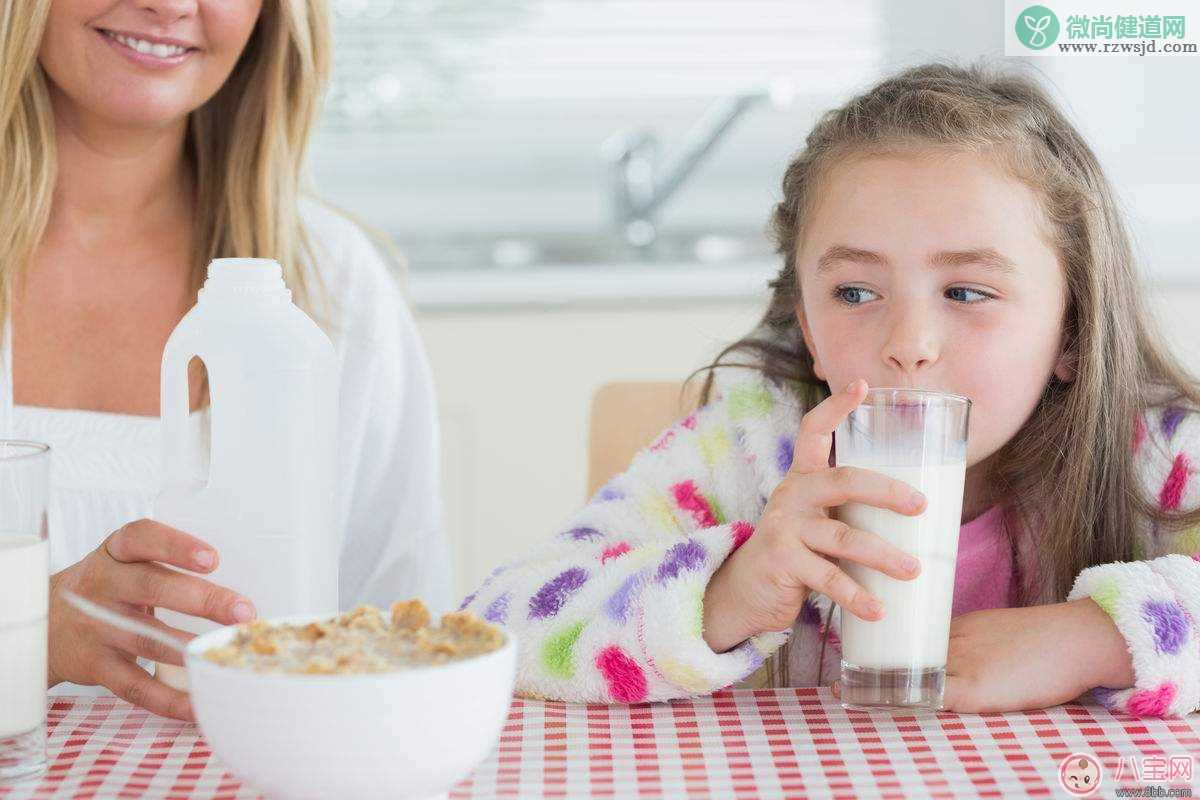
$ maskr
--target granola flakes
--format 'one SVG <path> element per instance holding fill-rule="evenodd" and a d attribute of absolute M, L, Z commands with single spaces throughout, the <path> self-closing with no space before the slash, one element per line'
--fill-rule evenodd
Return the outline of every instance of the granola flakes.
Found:
<path fill-rule="evenodd" d="M 211 648 L 203 654 L 206 659 L 219 665 L 247 668 L 257 671 L 308 674 L 376 673 L 400 670 L 407 667 L 446 663 L 479 655 L 499 649 L 505 639 L 499 629 L 467 612 L 444 614 L 438 627 L 431 627 L 429 611 L 419 599 L 393 602 L 388 620 L 377 607 L 365 604 L 329 620 L 298 625 L 288 624 L 273 625 L 261 620 L 241 625 L 234 639 L 227 645 Z"/>

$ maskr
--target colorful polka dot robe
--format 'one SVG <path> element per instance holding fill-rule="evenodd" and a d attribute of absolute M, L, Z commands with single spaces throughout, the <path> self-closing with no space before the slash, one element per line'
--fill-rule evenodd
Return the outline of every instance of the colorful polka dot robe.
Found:
<path fill-rule="evenodd" d="M 1169 534 L 1149 524 L 1140 534 L 1135 552 L 1142 561 L 1099 565 L 1085 570 L 1077 578 L 1068 599 L 1090 597 L 1111 616 L 1128 643 L 1136 680 L 1133 688 L 1117 691 L 1097 687 L 1093 692 L 1107 707 L 1141 716 L 1182 715 L 1200 710 L 1200 527 Z M 1190 512 L 1200 506 L 1200 414 L 1173 406 L 1150 409 L 1137 419 L 1132 449 L 1139 478 L 1163 510 L 1178 513 Z"/>
<path fill-rule="evenodd" d="M 700 695 L 746 681 L 790 636 L 789 659 L 773 678 L 794 685 L 829 683 L 837 676 L 840 645 L 836 632 L 837 614 L 826 597 L 815 593 L 805 604 L 792 630 L 760 634 L 725 653 L 714 653 L 702 637 L 703 597 L 707 582 L 726 557 L 749 539 L 769 497 L 791 465 L 793 443 L 803 411 L 795 395 L 747 370 L 721 370 L 712 402 L 667 430 L 572 518 L 562 531 L 527 555 L 495 570 L 462 606 L 517 633 L 521 644 L 517 691 L 527 696 L 586 702 L 634 703 Z M 1080 574 L 1071 597 L 1092 596 L 1113 618 L 1131 649 L 1137 682 L 1133 690 L 1096 692 L 1107 705 L 1141 715 L 1185 714 L 1200 708 L 1200 530 L 1161 536 L 1149 530 L 1139 537 L 1141 562 L 1099 565 Z M 1172 408 L 1150 410 L 1139 421 L 1132 450 L 1140 474 L 1165 509 L 1184 511 L 1200 506 L 1200 415 Z"/>

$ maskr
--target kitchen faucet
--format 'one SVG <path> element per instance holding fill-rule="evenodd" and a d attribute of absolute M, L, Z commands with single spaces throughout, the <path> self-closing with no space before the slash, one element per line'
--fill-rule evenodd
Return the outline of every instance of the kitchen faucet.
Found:
<path fill-rule="evenodd" d="M 610 167 L 614 224 L 625 241 L 634 247 L 647 248 L 653 244 L 657 235 L 655 220 L 658 211 L 681 186 L 716 144 L 746 112 L 763 103 L 769 103 L 774 109 L 785 109 L 791 104 L 793 93 L 790 82 L 775 80 L 763 86 L 725 97 L 713 103 L 688 131 L 674 153 L 662 159 L 659 153 L 659 140 L 653 131 L 644 127 L 622 129 L 609 136 L 601 146 L 601 155 Z"/>

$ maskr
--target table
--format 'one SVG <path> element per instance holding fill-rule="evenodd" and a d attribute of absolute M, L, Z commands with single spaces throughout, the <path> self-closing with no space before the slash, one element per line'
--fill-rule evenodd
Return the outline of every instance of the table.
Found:
<path fill-rule="evenodd" d="M 452 790 L 450 798 L 691 796 L 696 797 L 956 797 L 1069 796 L 1059 783 L 1058 764 L 1076 751 L 1092 754 L 1104 765 L 1100 796 L 1114 797 L 1117 787 L 1148 787 L 1153 791 L 1200 789 L 1200 714 L 1173 720 L 1143 719 L 1111 714 L 1095 704 L 1073 704 L 1040 711 L 1007 714 L 904 716 L 844 711 L 826 688 L 730 690 L 697 700 L 638 706 L 583 705 L 515 699 L 496 750 L 475 773 Z M 259 796 L 222 769 L 193 725 L 161 718 L 111 697 L 55 697 L 48 708 L 50 770 L 41 780 L 0 789 L 2 800 L 33 798 L 137 797 L 240 800 Z M 1174 763 L 1178 773 L 1174 782 L 1156 781 L 1160 758 L 1165 772 Z M 1184 757 L 1195 769 L 1195 778 L 1181 776 Z"/>

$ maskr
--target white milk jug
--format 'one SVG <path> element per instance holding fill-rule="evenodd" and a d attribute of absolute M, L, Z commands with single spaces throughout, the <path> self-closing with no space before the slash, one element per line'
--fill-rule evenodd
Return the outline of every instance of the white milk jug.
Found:
<path fill-rule="evenodd" d="M 316 323 L 292 303 L 278 263 L 270 259 L 226 258 L 212 261 L 196 305 L 182 319 L 165 345 L 161 368 L 162 488 L 154 503 L 153 519 L 203 539 L 220 553 L 218 568 L 204 577 L 250 598 L 261 617 L 338 611 L 338 538 L 334 529 L 338 365 L 332 344 Z M 200 445 L 189 432 L 188 363 L 196 355 L 204 362 L 208 374 L 211 418 L 207 474 L 201 474 L 202 457 L 193 451 Z M 216 623 L 159 608 L 156 615 L 169 625 L 195 633 L 213 629 Z M 155 675 L 177 689 L 187 686 L 184 669 L 159 663 Z"/>

